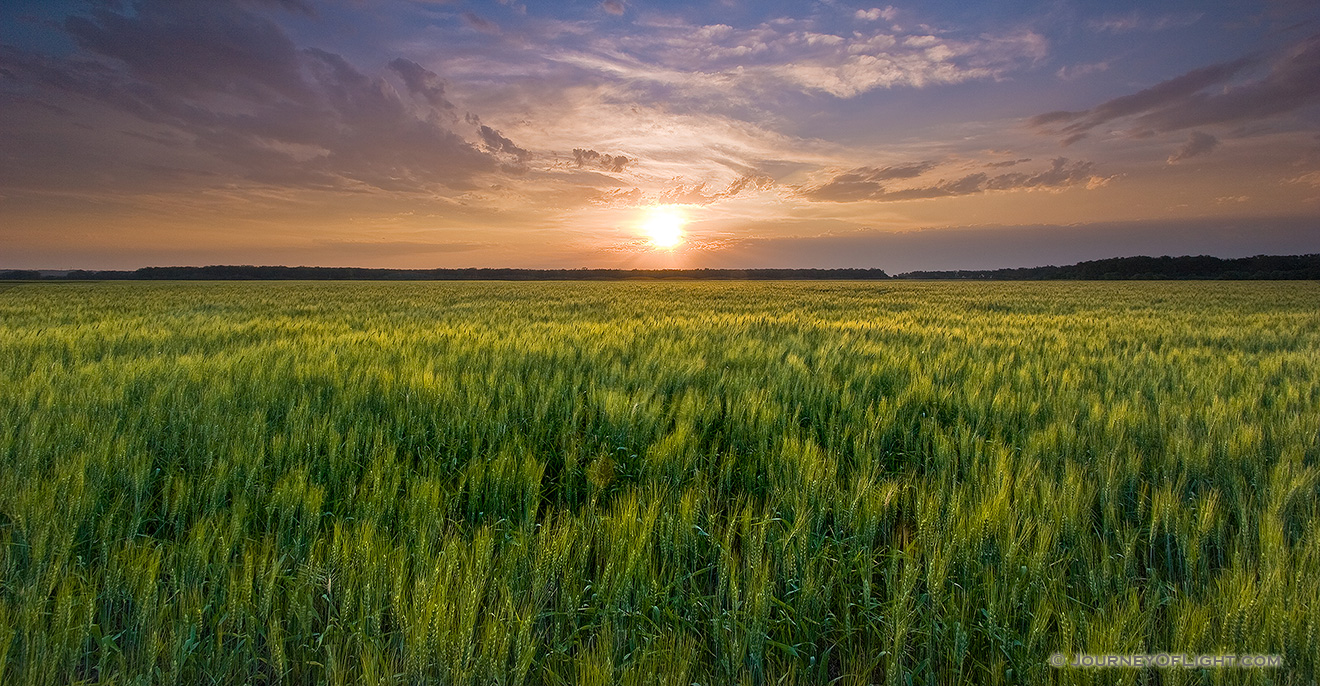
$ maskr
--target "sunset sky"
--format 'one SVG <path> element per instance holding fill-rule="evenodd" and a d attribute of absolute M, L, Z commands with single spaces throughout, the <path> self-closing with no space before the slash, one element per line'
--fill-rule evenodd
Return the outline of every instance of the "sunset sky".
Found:
<path fill-rule="evenodd" d="M 1028 266 L 1134 254 L 1234 256 L 1320 252 L 1320 2 L 943 1 L 896 4 L 730 0 L 684 3 L 611 0 L 585 2 L 386 0 L 6 0 L 0 4 L 0 268 L 132 268 L 157 265 L 262 264 L 388 267 L 879 267 L 890 271 Z"/>

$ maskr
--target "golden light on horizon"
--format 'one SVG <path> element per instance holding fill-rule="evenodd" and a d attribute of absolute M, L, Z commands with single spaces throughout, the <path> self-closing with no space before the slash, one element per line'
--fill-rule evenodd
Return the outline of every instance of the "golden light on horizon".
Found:
<path fill-rule="evenodd" d="M 664 249 L 673 249 L 683 242 L 684 234 L 683 229 L 687 222 L 686 214 L 680 208 L 673 206 L 661 205 L 645 209 L 646 214 L 641 224 L 641 229 L 647 238 L 654 247 Z"/>

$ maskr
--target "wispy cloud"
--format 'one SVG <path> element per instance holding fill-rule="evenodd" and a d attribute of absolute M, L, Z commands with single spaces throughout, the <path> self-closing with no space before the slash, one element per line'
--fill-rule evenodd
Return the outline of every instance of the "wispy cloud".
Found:
<path fill-rule="evenodd" d="M 709 183 L 701 182 L 688 184 L 678 183 L 654 192 L 647 192 L 637 187 L 616 189 L 600 193 L 593 198 L 593 204 L 604 206 L 629 207 L 659 204 L 678 204 L 704 206 L 743 195 L 772 189 L 775 185 L 774 180 L 765 175 L 754 174 L 740 177 L 722 188 L 713 186 Z"/>
<path fill-rule="evenodd" d="M 1264 75 L 1244 82 L 1233 81 L 1261 62 L 1258 57 L 1246 57 L 1197 69 L 1138 92 L 1112 99 L 1087 110 L 1050 112 L 1031 118 L 1030 124 L 1045 133 L 1062 136 L 1065 144 L 1075 142 L 1097 127 L 1121 120 L 1127 120 L 1132 135 L 1175 131 L 1216 124 L 1239 124 L 1288 114 L 1320 100 L 1320 34 L 1294 44 L 1272 62 Z"/>
<path fill-rule="evenodd" d="M 472 12 L 462 12 L 462 17 L 467 24 L 478 31 L 489 34 L 498 34 L 500 30 L 498 25 L 492 21 Z"/>
<path fill-rule="evenodd" d="M 1170 29 L 1187 27 L 1193 25 L 1203 17 L 1202 13 L 1196 12 L 1153 15 L 1134 11 L 1124 14 L 1110 15 L 1088 21 L 1087 26 L 1094 31 L 1111 33 L 1146 32 L 1156 32 Z"/>
<path fill-rule="evenodd" d="M 1060 68 L 1056 71 L 1056 75 L 1060 80 L 1070 81 L 1078 79 L 1088 75 L 1107 71 L 1110 67 L 1110 63 L 1106 61 L 1072 65 L 1068 65 Z"/>
<path fill-rule="evenodd" d="M 1026 29 L 1000 34 L 984 33 L 962 37 L 897 31 L 860 26 L 844 34 L 820 30 L 812 20 L 785 18 L 750 28 L 736 28 L 725 24 L 693 25 L 678 23 L 652 25 L 647 32 L 597 38 L 588 48 L 563 51 L 557 58 L 620 77 L 692 87 L 735 88 L 761 92 L 772 86 L 786 86 L 808 93 L 824 93 L 841 98 L 850 98 L 872 90 L 899 87 L 921 87 L 983 79 L 996 79 L 1045 57 L 1049 44 L 1042 35 Z"/>

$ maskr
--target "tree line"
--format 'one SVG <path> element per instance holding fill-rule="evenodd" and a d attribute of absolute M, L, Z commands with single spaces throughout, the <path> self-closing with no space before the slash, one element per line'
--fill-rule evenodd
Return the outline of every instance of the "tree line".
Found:
<path fill-rule="evenodd" d="M 895 278 L 912 279 L 993 280 L 1141 280 L 1145 279 L 1176 280 L 1216 279 L 1231 280 L 1275 280 L 1320 279 L 1320 254 L 1288 256 L 1259 256 L 1231 259 L 1223 259 L 1210 256 L 1152 257 L 1143 256 L 1102 259 L 1061 266 L 1046 266 L 989 270 L 915 271 L 898 274 Z"/>
<path fill-rule="evenodd" d="M 685 280 L 874 280 L 893 279 L 1000 280 L 1130 280 L 1153 279 L 1182 280 L 1209 279 L 1240 280 L 1320 280 L 1320 254 L 1298 255 L 1264 255 L 1232 259 L 1203 256 L 1122 257 L 1080 262 L 1075 264 L 984 270 L 910 271 L 892 276 L 878 268 L 803 269 L 527 269 L 509 268 L 391 269 L 336 267 L 223 265 L 203 266 L 147 267 L 134 270 L 77 270 L 55 273 L 32 270 L 2 270 L 0 276 L 2 280 L 373 280 L 377 281 L 434 280 L 556 281 Z"/>
<path fill-rule="evenodd" d="M 891 278 L 884 270 L 855 268 L 833 269 L 531 269 L 505 268 L 403 269 L 349 268 L 345 267 L 217 266 L 199 267 L 148 267 L 130 271 L 110 270 L 75 270 L 56 275 L 33 270 L 12 270 L 0 272 L 0 279 L 39 280 L 385 280 L 457 280 L 546 281 L 586 280 L 597 281 L 632 280 L 870 280 Z"/>

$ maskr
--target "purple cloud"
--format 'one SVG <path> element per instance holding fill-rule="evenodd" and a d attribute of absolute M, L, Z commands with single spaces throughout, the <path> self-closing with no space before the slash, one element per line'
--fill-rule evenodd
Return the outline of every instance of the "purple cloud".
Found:
<path fill-rule="evenodd" d="M 1167 132 L 1217 124 L 1238 124 L 1284 115 L 1320 101 L 1320 34 L 1295 43 L 1271 64 L 1267 73 L 1253 80 L 1236 84 L 1231 82 L 1261 60 L 1248 57 L 1196 69 L 1138 92 L 1112 99 L 1088 110 L 1048 112 L 1031 118 L 1028 124 L 1046 133 L 1063 136 L 1065 146 L 1079 140 L 1096 127 L 1131 117 L 1134 132 Z"/>
<path fill-rule="evenodd" d="M 1184 145 L 1172 154 L 1168 159 L 1168 163 L 1172 164 L 1213 151 L 1218 146 L 1219 141 L 1215 136 L 1198 131 L 1193 131 Z"/>
<path fill-rule="evenodd" d="M 397 73 L 404 82 L 410 93 L 420 96 L 434 107 L 445 109 L 452 109 L 453 105 L 444 98 L 444 84 L 438 75 L 409 60 L 402 58 L 397 58 L 389 63 L 389 67 Z"/>
<path fill-rule="evenodd" d="M 529 153 L 493 130 L 478 130 L 479 148 L 429 116 L 419 116 L 387 80 L 363 72 L 338 54 L 317 48 L 299 49 L 279 26 L 239 1 L 141 0 L 131 13 L 119 13 L 103 7 L 66 19 L 65 28 L 85 53 L 61 59 L 39 56 L 9 48 L 1 57 L 8 72 L 49 91 L 86 97 L 170 131 L 171 135 L 237 168 L 249 180 L 303 187 L 370 187 L 389 190 L 421 190 L 435 185 L 468 189 L 475 175 L 499 170 L 501 153 L 523 160 Z M 440 76 L 402 57 L 388 64 L 410 93 L 438 109 L 450 109 Z M 297 10 L 298 3 L 275 2 Z"/>
<path fill-rule="evenodd" d="M 1053 160 L 1049 169 L 1032 174 L 1012 172 L 993 176 L 978 172 L 950 180 L 940 180 L 931 184 L 895 189 L 884 183 L 890 180 L 912 178 L 933 167 L 933 162 L 880 169 L 865 167 L 840 174 L 821 185 L 798 189 L 800 197 L 817 202 L 851 202 L 862 201 L 889 202 L 969 195 L 992 191 L 1007 191 L 1066 188 L 1081 185 L 1102 185 L 1106 180 L 1095 175 L 1093 163 L 1086 161 L 1071 162 L 1066 158 L 1061 157 Z"/>

